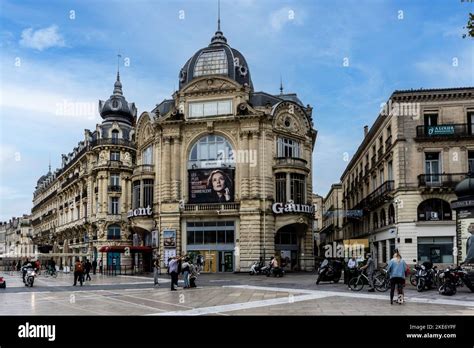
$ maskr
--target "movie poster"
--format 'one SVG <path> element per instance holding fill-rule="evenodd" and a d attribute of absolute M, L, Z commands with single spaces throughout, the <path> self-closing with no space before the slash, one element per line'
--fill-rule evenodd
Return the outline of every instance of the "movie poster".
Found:
<path fill-rule="evenodd" d="M 234 202 L 234 169 L 226 168 L 221 169 L 192 169 L 188 171 L 189 177 L 189 203 L 219 203 Z"/>
<path fill-rule="evenodd" d="M 163 231 L 164 247 L 167 248 L 175 248 L 176 246 L 176 230 L 165 230 Z"/>
<path fill-rule="evenodd" d="M 460 263 L 465 262 L 470 264 L 474 264 L 474 208 L 465 208 L 457 211 L 457 219 L 458 221 L 457 225 L 458 255 L 458 262 Z"/>

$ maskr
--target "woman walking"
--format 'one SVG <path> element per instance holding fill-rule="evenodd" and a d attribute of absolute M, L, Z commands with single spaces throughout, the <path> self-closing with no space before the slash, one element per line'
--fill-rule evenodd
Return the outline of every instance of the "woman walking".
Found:
<path fill-rule="evenodd" d="M 190 287 L 189 280 L 189 274 L 190 266 L 189 262 L 190 260 L 187 256 L 184 260 L 184 263 L 182 263 L 182 271 L 184 283 L 184 288 L 186 288 L 186 289 Z"/>
<path fill-rule="evenodd" d="M 387 271 L 390 277 L 391 290 L 390 293 L 390 304 L 393 304 L 393 300 L 395 288 L 397 286 L 398 299 L 398 303 L 401 304 L 404 302 L 403 288 L 405 284 L 405 280 L 407 265 L 397 250 L 396 250 L 393 257 L 388 264 Z"/>

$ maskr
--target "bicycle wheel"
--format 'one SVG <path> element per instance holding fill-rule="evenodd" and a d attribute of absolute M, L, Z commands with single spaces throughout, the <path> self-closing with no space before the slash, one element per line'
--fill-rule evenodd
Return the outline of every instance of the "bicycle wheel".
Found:
<path fill-rule="evenodd" d="M 384 292 L 388 290 L 389 286 L 387 278 L 384 276 L 382 275 L 374 279 L 374 286 L 376 290 L 380 292 Z"/>
<path fill-rule="evenodd" d="M 54 272 L 52 275 L 53 278 L 57 278 L 58 274 L 58 272 Z"/>
<path fill-rule="evenodd" d="M 364 283 L 362 277 L 358 276 L 360 277 L 355 277 L 350 280 L 349 283 L 349 288 L 353 291 L 360 291 L 363 289 L 364 285 Z"/>

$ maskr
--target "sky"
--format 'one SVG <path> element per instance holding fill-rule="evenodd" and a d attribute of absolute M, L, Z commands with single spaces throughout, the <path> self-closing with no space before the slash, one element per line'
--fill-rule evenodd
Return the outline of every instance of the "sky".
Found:
<path fill-rule="evenodd" d="M 50 160 L 53 169 L 60 167 L 62 153 L 69 153 L 84 136 L 84 129 L 94 129 L 101 120 L 97 110 L 98 99 L 105 100 L 111 95 L 118 62 L 125 98 L 137 105 L 139 115 L 169 97 L 177 87 L 180 68 L 197 50 L 208 45 L 216 29 L 217 0 L 134 0 L 22 1 L 0 0 L 0 222 L 31 211 L 34 188 L 39 177 L 47 172 Z M 314 125 L 318 132 L 313 158 L 313 192 L 325 196 L 331 184 L 339 182 L 342 173 L 363 138 L 363 125 L 372 125 L 381 107 L 394 90 L 474 86 L 474 40 L 462 38 L 469 12 L 474 12 L 474 2 L 455 0 L 355 0 L 305 0 L 295 1 L 273 0 L 221 0 L 221 17 L 222 29 L 230 45 L 242 52 L 248 62 L 255 90 L 278 94 L 281 75 L 285 93 L 296 92 L 303 103 L 312 105 Z"/>

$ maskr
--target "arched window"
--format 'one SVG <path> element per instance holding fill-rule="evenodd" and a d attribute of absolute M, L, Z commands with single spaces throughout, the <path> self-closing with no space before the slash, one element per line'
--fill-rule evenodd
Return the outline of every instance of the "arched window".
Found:
<path fill-rule="evenodd" d="M 116 130 L 112 130 L 111 135 L 112 140 L 115 142 L 117 142 L 119 138 L 119 131 L 115 129 Z"/>
<path fill-rule="evenodd" d="M 110 240 L 115 240 L 120 239 L 120 231 L 121 233 L 120 226 L 118 225 L 112 225 L 108 227 L 107 239 Z"/>
<path fill-rule="evenodd" d="M 394 224 L 395 222 L 395 209 L 393 204 L 390 204 L 388 211 L 388 223 L 390 224 Z"/>
<path fill-rule="evenodd" d="M 188 164 L 188 169 L 210 168 L 235 167 L 234 152 L 231 145 L 224 137 L 215 135 L 208 135 L 199 139 L 193 146 L 190 152 Z"/>
<path fill-rule="evenodd" d="M 378 216 L 376 212 L 374 212 L 373 215 L 373 228 L 376 229 L 380 226 L 379 225 Z"/>
<path fill-rule="evenodd" d="M 419 204 L 417 211 L 418 213 L 418 221 L 431 221 L 452 220 L 452 212 L 449 203 L 443 200 L 434 198 L 435 199 L 428 199 Z"/>
<path fill-rule="evenodd" d="M 380 213 L 380 225 L 381 227 L 386 226 L 386 214 L 384 209 L 382 209 Z"/>

